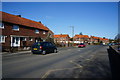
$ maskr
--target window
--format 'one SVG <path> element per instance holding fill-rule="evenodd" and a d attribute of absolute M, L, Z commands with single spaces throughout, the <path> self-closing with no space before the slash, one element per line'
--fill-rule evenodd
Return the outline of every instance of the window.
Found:
<path fill-rule="evenodd" d="M 4 23 L 0 22 L 0 28 L 4 28 Z"/>
<path fill-rule="evenodd" d="M 43 34 L 46 34 L 45 30 L 44 32 L 43 30 Z"/>
<path fill-rule="evenodd" d="M 26 41 L 27 40 L 26 37 L 20 37 L 20 41 Z"/>
<path fill-rule="evenodd" d="M 4 43 L 5 41 L 5 36 L 0 35 L 0 43 Z"/>
<path fill-rule="evenodd" d="M 53 46 L 53 44 L 51 43 L 49 43 L 49 46 Z"/>
<path fill-rule="evenodd" d="M 33 38 L 31 37 L 29 37 L 29 41 L 33 41 Z"/>
<path fill-rule="evenodd" d="M 13 30 L 18 31 L 19 31 L 19 26 L 17 25 L 13 25 Z"/>
<path fill-rule="evenodd" d="M 19 41 L 19 37 L 16 37 L 16 43 L 17 45 Z"/>
<path fill-rule="evenodd" d="M 39 33 L 39 30 L 37 29 L 36 28 L 35 33 Z"/>
<path fill-rule="evenodd" d="M 26 41 L 26 39 L 27 38 L 23 37 L 23 41 Z"/>

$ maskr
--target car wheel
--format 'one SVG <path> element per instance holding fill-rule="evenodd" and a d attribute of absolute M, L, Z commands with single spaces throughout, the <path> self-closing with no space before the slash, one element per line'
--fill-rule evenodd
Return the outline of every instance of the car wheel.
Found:
<path fill-rule="evenodd" d="M 54 49 L 54 53 L 57 53 L 57 49 Z"/>
<path fill-rule="evenodd" d="M 46 53 L 46 51 L 43 51 L 42 54 L 45 55 Z"/>

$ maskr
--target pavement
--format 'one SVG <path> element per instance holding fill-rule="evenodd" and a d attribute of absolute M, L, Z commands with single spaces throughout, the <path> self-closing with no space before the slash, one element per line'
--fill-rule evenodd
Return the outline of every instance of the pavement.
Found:
<path fill-rule="evenodd" d="M 5 78 L 45 78 L 43 79 L 48 78 L 111 78 L 111 75 L 109 63 L 107 50 L 108 46 L 101 46 L 98 45 L 94 46 L 88 46 L 84 48 L 68 47 L 70 48 L 58 48 L 59 52 L 57 53 L 53 53 L 45 55 L 41 55 L 31 54 L 31 52 L 27 52 L 29 53 L 27 54 L 18 55 L 22 53 L 13 53 L 17 55 L 15 55 L 3 55 L 3 76 Z"/>
<path fill-rule="evenodd" d="M 120 45 L 113 45 L 111 46 L 115 51 L 116 49 L 116 53 L 117 51 L 120 55 Z"/>
<path fill-rule="evenodd" d="M 28 54 L 32 51 L 30 50 L 26 51 L 23 51 L 11 53 L 9 52 L 0 52 L 0 54 L 4 56 L 5 55 L 11 55 L 24 54 Z"/>
<path fill-rule="evenodd" d="M 30 50 L 26 50 L 28 51 L 19 51 L 11 53 L 12 52 L 0 52 L 1 55 L 9 55 L 22 54 L 28 54 L 32 51 Z M 73 46 L 75 47 L 58 47 L 58 51 L 63 50 L 74 48 L 77 46 Z"/>

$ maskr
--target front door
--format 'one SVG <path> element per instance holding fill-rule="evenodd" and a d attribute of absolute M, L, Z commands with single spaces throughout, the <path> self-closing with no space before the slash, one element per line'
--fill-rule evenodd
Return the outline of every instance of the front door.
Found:
<path fill-rule="evenodd" d="M 11 41 L 11 46 L 14 47 L 19 47 L 20 45 L 20 37 L 10 37 L 12 38 Z"/>

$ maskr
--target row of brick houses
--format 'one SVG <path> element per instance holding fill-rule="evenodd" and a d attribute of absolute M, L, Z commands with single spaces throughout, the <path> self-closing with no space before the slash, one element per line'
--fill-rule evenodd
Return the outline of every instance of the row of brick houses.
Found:
<path fill-rule="evenodd" d="M 23 17 L 10 14 L 0 11 L 0 14 L 2 14 L 2 16 L 0 16 L 0 32 L 3 32 L 1 33 L 0 34 L 0 42 L 2 46 L 2 49 L 9 50 L 14 47 L 14 48 L 21 49 L 26 48 L 30 48 L 30 46 L 36 42 L 41 41 L 46 41 L 49 37 L 50 39 L 53 38 L 54 33 L 48 28 L 45 26 L 40 22 L 33 21 L 28 19 L 24 18 Z"/>
<path fill-rule="evenodd" d="M 59 35 L 54 35 L 54 43 L 58 44 L 62 46 L 66 46 L 66 47 L 70 45 L 68 45 L 70 41 L 70 38 L 68 34 L 61 34 Z"/>
<path fill-rule="evenodd" d="M 95 43 L 101 43 L 105 44 L 109 43 L 109 39 L 105 38 L 98 37 L 92 36 L 90 38 L 90 43 L 94 44 Z"/>
<path fill-rule="evenodd" d="M 88 43 L 89 41 L 89 36 L 87 35 L 75 35 L 73 38 L 73 40 L 75 44 L 82 43 Z"/>
<path fill-rule="evenodd" d="M 72 38 L 70 38 L 68 34 L 60 34 L 58 35 L 54 35 L 54 41 L 57 45 L 58 43 L 63 45 L 63 44 L 67 46 L 69 46 L 69 43 L 74 43 L 74 45 L 76 45 L 80 43 L 90 44 L 88 45 L 92 44 L 90 45 L 95 44 L 108 44 L 109 43 L 109 39 L 105 38 L 98 37 L 92 36 L 89 37 L 88 35 L 75 35 L 72 39 L 73 40 L 69 40 Z"/>
<path fill-rule="evenodd" d="M 101 42 L 105 44 L 109 43 L 109 40 L 105 38 L 103 38 L 92 36 L 89 37 L 88 35 L 75 35 L 72 39 L 68 34 L 64 34 L 54 35 L 54 34 L 49 28 L 45 26 L 40 22 L 33 21 L 22 17 L 20 15 L 18 16 L 19 15 L 14 15 L 0 11 L 0 15 L 2 14 L 2 16 L 0 16 L 0 33 L 1 31 L 0 36 L 0 45 L 2 45 L 2 49 L 6 50 L 10 50 L 14 48 L 21 49 L 27 49 L 25 48 L 29 49 L 33 43 L 34 44 L 35 42 L 42 41 L 48 41 L 53 42 L 57 44 L 60 44 L 62 46 L 71 46 L 72 43 L 77 44 L 81 43 L 92 44 L 100 43 Z"/>

